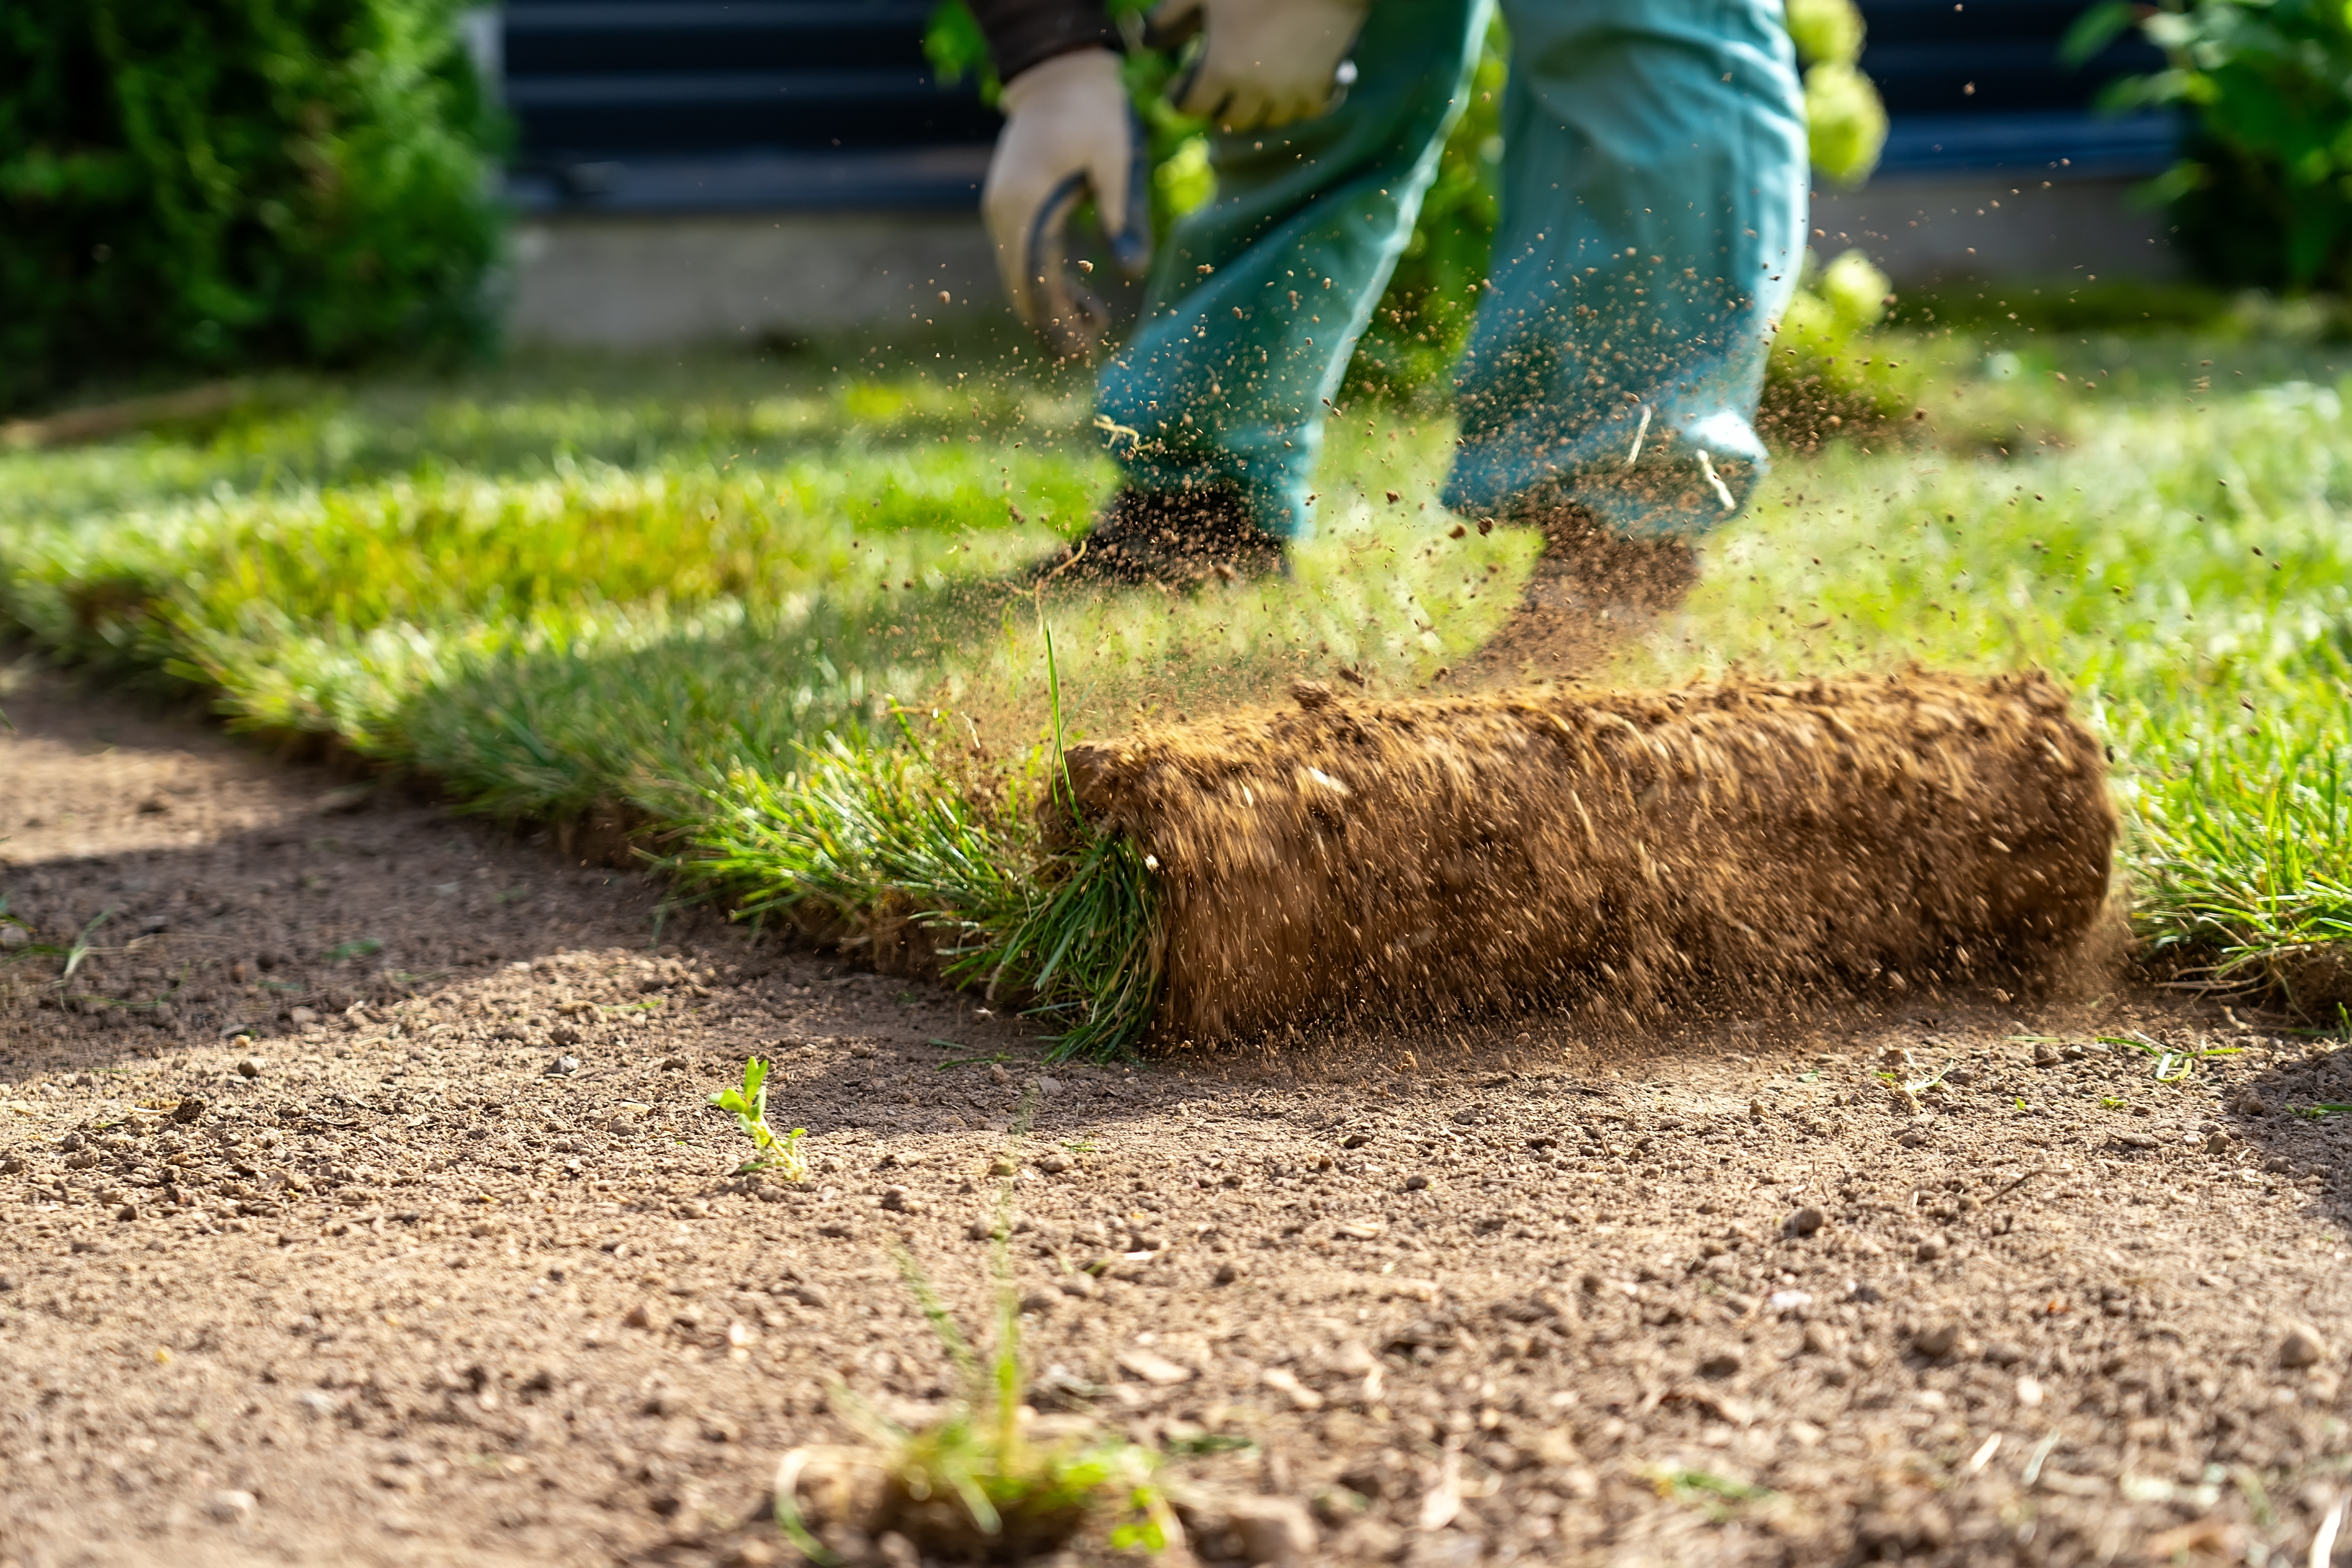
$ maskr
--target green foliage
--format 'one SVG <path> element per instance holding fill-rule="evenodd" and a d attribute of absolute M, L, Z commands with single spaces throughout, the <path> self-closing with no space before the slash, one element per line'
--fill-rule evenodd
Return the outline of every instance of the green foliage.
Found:
<path fill-rule="evenodd" d="M 1785 11 L 1785 26 L 1802 64 L 1825 63 L 1853 67 L 1859 59 L 1865 37 L 1865 24 L 1858 8 L 1849 0 L 1790 0 Z"/>
<path fill-rule="evenodd" d="M 1860 186 L 1875 168 L 1888 132 L 1886 112 L 1874 85 L 1857 67 L 1866 31 L 1863 16 L 1852 0 L 1796 0 L 1787 7 L 1787 26 L 1803 68 L 1810 154 L 1814 166 L 1833 183 L 1849 187 Z"/>
<path fill-rule="evenodd" d="M 1804 79 L 1810 155 L 1814 166 L 1833 183 L 1849 188 L 1861 186 L 1877 166 L 1889 129 L 1886 111 L 1874 84 L 1855 66 L 1824 61 L 1807 68 Z"/>
<path fill-rule="evenodd" d="M 2180 161 L 2148 187 L 2149 195 L 2172 207 L 2179 243 L 2225 285 L 2352 289 L 2352 14 L 2337 0 L 2170 0 L 2159 7 L 2105 0 L 2077 20 L 2063 50 L 2073 61 L 2086 60 L 2135 25 L 2168 54 L 2168 69 L 2115 83 L 2103 100 L 2110 109 L 2183 109 L 2194 112 L 2198 128 Z"/>
<path fill-rule="evenodd" d="M 493 125 L 452 27 L 458 0 L 234 0 L 201 6 L 162 0 L 89 0 L 87 4 L 0 8 L 0 406 L 51 394 L 90 374 L 215 369 L 262 363 L 344 363 L 384 353 L 472 345 L 489 327 L 481 282 L 498 250 L 498 219 L 486 194 Z"/>
<path fill-rule="evenodd" d="M 1781 444 L 1810 449 L 1848 425 L 1879 423 L 1900 416 L 1913 406 L 1922 377 L 1901 372 L 1872 337 L 1894 300 L 1889 280 L 1859 249 L 1849 249 L 1822 268 L 1809 250 L 1799 287 L 1782 315 L 1769 353 L 1759 423 L 1767 437 Z"/>
<path fill-rule="evenodd" d="M 806 1134 L 803 1128 L 795 1128 L 779 1137 L 768 1124 L 766 1114 L 766 1079 L 772 1064 L 756 1056 L 746 1059 L 740 1088 L 722 1090 L 709 1097 L 709 1105 L 732 1113 L 754 1146 L 754 1155 L 737 1169 L 739 1174 L 772 1169 L 789 1182 L 805 1182 L 811 1176 L 806 1158 L 798 1146 Z"/>

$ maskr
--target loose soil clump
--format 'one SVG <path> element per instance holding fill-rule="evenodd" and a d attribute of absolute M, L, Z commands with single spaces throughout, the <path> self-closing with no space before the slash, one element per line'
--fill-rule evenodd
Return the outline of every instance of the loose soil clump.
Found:
<path fill-rule="evenodd" d="M 1567 996 L 1639 1015 L 1697 984 L 1774 988 L 1879 979 L 1930 984 L 1990 965 L 2042 964 L 2071 956 L 2102 915 L 2116 826 L 2098 739 L 2071 715 L 2063 690 L 2040 673 L 1978 680 L 1914 672 L 1901 677 L 1782 683 L 1732 680 L 1651 694 L 1548 689 L 1392 702 L 1341 700 L 1319 686 L 1298 687 L 1292 709 L 1244 711 L 1070 750 L 1068 765 L 1081 813 L 1135 839 L 1156 865 L 1165 931 L 1162 1038 L 1204 1045 L 1334 1014 L 1391 1017 L 1485 1011 Z"/>

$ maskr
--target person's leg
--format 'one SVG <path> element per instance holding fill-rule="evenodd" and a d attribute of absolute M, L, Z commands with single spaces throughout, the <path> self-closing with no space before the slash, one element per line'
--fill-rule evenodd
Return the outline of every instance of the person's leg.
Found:
<path fill-rule="evenodd" d="M 1177 225 L 1158 256 L 1142 324 L 1099 374 L 1097 405 L 1106 441 L 1134 491 L 1147 498 L 1222 493 L 1234 498 L 1255 528 L 1285 542 L 1304 531 L 1307 494 L 1321 448 L 1323 415 L 1407 237 L 1474 65 L 1491 0 L 1375 0 L 1353 55 L 1359 77 L 1338 109 L 1319 118 L 1274 132 L 1212 139 L 1216 197 Z"/>
<path fill-rule="evenodd" d="M 1463 442 L 1444 499 L 1454 511 L 1545 521 L 1544 512 L 1581 514 L 1622 539 L 1692 538 L 1744 505 L 1767 462 L 1752 424 L 1770 331 L 1796 286 L 1810 183 L 1801 89 L 1778 0 L 1502 0 L 1514 43 L 1506 103 L 1503 210 L 1486 295 L 1457 374 Z"/>

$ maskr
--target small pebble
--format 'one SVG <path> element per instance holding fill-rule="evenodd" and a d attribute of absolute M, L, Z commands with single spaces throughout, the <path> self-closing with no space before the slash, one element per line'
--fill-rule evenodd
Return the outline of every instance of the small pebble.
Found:
<path fill-rule="evenodd" d="M 249 1056 L 238 1061 L 236 1069 L 239 1076 L 248 1079 L 257 1079 L 264 1070 L 265 1065 L 260 1058 Z"/>
<path fill-rule="evenodd" d="M 556 1056 L 545 1069 L 543 1076 L 568 1076 L 579 1071 L 580 1062 L 576 1056 L 566 1053 Z"/>
<path fill-rule="evenodd" d="M 1736 1352 L 1725 1350 L 1708 1355 L 1698 1363 L 1697 1369 L 1700 1375 L 1711 1379 L 1727 1378 L 1737 1373 L 1743 1364 L 1741 1356 Z"/>
<path fill-rule="evenodd" d="M 225 1489 L 213 1492 L 206 1503 L 207 1512 L 216 1521 L 226 1524 L 241 1524 L 250 1520 L 257 1508 L 257 1500 L 250 1491 Z"/>
<path fill-rule="evenodd" d="M 1960 1333 L 1959 1326 L 1956 1322 L 1945 1321 L 1923 1329 L 1915 1334 L 1912 1341 L 1913 1348 L 1921 1355 L 1931 1360 L 1939 1360 L 1950 1354 L 1958 1343 Z"/>
<path fill-rule="evenodd" d="M 1240 1545 L 1244 1562 L 1265 1568 L 1283 1568 L 1312 1560 L 1318 1544 L 1318 1531 L 1307 1507 L 1294 1499 L 1270 1496 L 1247 1496 L 1232 1500 L 1225 1507 L 1225 1523 Z"/>
<path fill-rule="evenodd" d="M 1430 1179 L 1426 1175 L 1415 1174 L 1407 1178 L 1404 1184 L 1405 1191 L 1425 1191 L 1430 1185 Z"/>
<path fill-rule="evenodd" d="M 1150 1350 L 1136 1347 L 1122 1352 L 1115 1359 L 1120 1367 L 1144 1382 L 1157 1387 L 1171 1387 L 1188 1381 L 1193 1374 L 1191 1369 L 1179 1364 Z"/>
<path fill-rule="evenodd" d="M 2327 1358 L 2329 1352 L 2326 1344 L 2315 1329 L 2307 1324 L 2297 1322 L 2289 1325 L 2279 1345 L 2277 1358 L 2280 1365 L 2292 1369 L 2303 1369 L 2317 1364 Z"/>
<path fill-rule="evenodd" d="M 1946 1246 L 1940 1238 L 1929 1237 L 1918 1243 L 1916 1251 L 1916 1260 L 1923 1262 L 1932 1262 L 1939 1259 L 1945 1255 Z"/>
<path fill-rule="evenodd" d="M 1809 1205 L 1801 1207 L 1789 1215 L 1783 1222 L 1782 1230 L 1784 1235 L 1792 1237 L 1805 1237 L 1816 1234 L 1825 1223 L 1826 1217 L 1821 1209 Z"/>

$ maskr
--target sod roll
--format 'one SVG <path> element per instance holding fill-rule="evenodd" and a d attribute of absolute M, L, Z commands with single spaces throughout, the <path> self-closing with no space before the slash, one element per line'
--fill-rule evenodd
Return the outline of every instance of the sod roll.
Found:
<path fill-rule="evenodd" d="M 1438 1015 L 1577 995 L 1641 1011 L 1702 980 L 1781 987 L 1825 982 L 1915 984 L 2059 955 L 2079 944 L 2101 915 L 2116 826 L 2099 742 L 2070 712 L 2064 691 L 2041 673 L 1972 679 L 1915 672 L 1895 677 L 1770 684 L 1738 679 L 1648 694 L 1550 689 L 1399 701 L 1351 700 L 1301 685 L 1291 706 L 1147 730 L 1120 742 L 1073 746 L 1067 760 L 1080 812 L 1134 838 L 1159 878 L 1167 984 L 1155 1032 L 1167 1044 L 1202 1044 L 1336 1016 Z"/>

